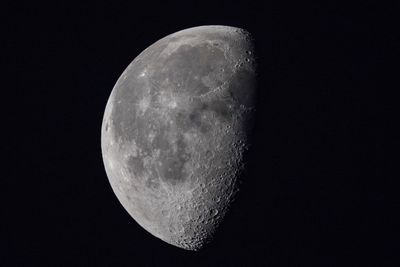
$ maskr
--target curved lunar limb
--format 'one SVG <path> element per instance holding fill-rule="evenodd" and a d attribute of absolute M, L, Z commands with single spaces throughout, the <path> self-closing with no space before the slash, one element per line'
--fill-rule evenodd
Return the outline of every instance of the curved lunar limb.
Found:
<path fill-rule="evenodd" d="M 197 250 L 210 240 L 223 218 L 237 190 L 237 182 L 244 167 L 243 156 L 249 145 L 248 136 L 251 130 L 250 123 L 254 114 L 254 98 L 256 90 L 256 66 L 253 41 L 249 33 L 242 29 L 225 26 L 201 26 L 180 31 L 160 39 L 137 56 L 121 75 L 112 91 L 105 110 L 102 127 L 101 144 L 105 167 L 112 189 L 123 206 L 139 225 L 155 236 L 173 245 L 190 250 Z"/>

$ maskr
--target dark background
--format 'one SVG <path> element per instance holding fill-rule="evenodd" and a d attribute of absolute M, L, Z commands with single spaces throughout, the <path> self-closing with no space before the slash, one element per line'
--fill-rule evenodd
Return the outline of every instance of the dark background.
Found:
<path fill-rule="evenodd" d="M 6 189 L 2 201 L 0 266 L 399 266 L 399 186 L 394 145 L 397 136 L 393 131 L 399 120 L 391 120 L 397 100 L 392 93 L 398 89 L 398 60 L 399 33 L 395 20 L 399 13 L 398 4 L 367 1 L 349 1 L 344 5 L 298 1 L 265 1 L 238 1 L 187 1 L 182 3 L 166 1 L 140 1 L 79 3 L 6 1 L 2 4 L 2 55 L 7 69 L 4 76 L 7 86 L 1 89 L 4 111 L 2 131 L 6 136 L 1 145 L 3 154 L 9 159 L 3 167 L 2 188 Z M 155 238 L 140 227 L 121 206 L 111 189 L 103 167 L 100 146 L 100 131 L 103 113 L 110 92 L 122 71 L 143 49 L 166 35 L 188 27 L 212 24 L 237 26 L 248 30 L 255 36 L 260 66 L 259 109 L 253 148 L 238 199 L 213 242 L 200 252 L 189 252 L 169 245 Z"/>

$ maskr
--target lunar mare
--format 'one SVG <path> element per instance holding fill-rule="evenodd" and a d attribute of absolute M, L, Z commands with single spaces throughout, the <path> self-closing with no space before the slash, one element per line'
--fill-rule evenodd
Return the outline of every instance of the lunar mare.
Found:
<path fill-rule="evenodd" d="M 225 26 L 201 26 L 180 31 L 167 36 L 154 43 L 137 56 L 121 75 L 113 89 L 107 103 L 102 124 L 101 143 L 104 164 L 112 189 L 123 206 L 138 224 L 153 235 L 170 244 L 189 250 L 197 250 L 210 240 L 221 222 L 238 189 L 238 180 L 244 168 L 244 154 L 249 146 L 249 136 L 255 108 L 256 78 L 256 65 L 253 42 L 251 36 L 247 31 L 237 28 Z"/>

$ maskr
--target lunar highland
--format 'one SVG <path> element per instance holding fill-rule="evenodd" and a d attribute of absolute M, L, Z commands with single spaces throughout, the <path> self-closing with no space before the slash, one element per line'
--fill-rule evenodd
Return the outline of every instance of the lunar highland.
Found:
<path fill-rule="evenodd" d="M 225 26 L 201 26 L 183 30 L 164 37 L 150 46 L 134 59 L 121 75 L 114 87 L 106 105 L 101 132 L 101 148 L 106 172 L 113 190 L 122 205 L 137 223 L 153 235 L 172 245 L 189 250 L 198 250 L 211 240 L 216 230 L 221 223 L 238 189 L 238 182 L 244 168 L 244 154 L 249 148 L 249 135 L 252 129 L 251 125 L 254 118 L 256 85 L 256 64 L 253 38 L 246 30 Z"/>

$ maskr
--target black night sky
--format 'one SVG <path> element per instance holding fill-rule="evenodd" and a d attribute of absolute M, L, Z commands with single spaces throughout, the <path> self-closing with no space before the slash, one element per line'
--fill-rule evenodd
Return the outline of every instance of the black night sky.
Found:
<path fill-rule="evenodd" d="M 6 1 L 2 4 L 2 46 L 3 63 L 7 70 L 4 78 L 8 85 L 2 89 L 3 131 L 6 135 L 1 148 L 10 163 L 5 164 L 1 184 L 5 191 L 1 206 L 0 266 L 399 266 L 399 185 L 394 156 L 395 128 L 399 120 L 392 120 L 396 99 L 391 95 L 398 87 L 399 32 L 394 21 L 399 12 L 398 4 L 383 4 L 378 1 L 350 1 L 346 4 L 294 1 L 186 1 L 181 3 L 168 1 L 95 1 L 91 3 Z M 100 130 L 105 105 L 114 84 L 127 65 L 144 49 L 164 36 L 182 29 L 202 25 L 228 25 L 248 29 L 255 38 L 260 71 L 257 123 L 247 170 L 237 199 L 214 241 L 201 251 L 191 252 L 174 247 L 155 238 L 139 226 L 121 206 L 111 189 L 103 166 L 100 144 Z"/>

